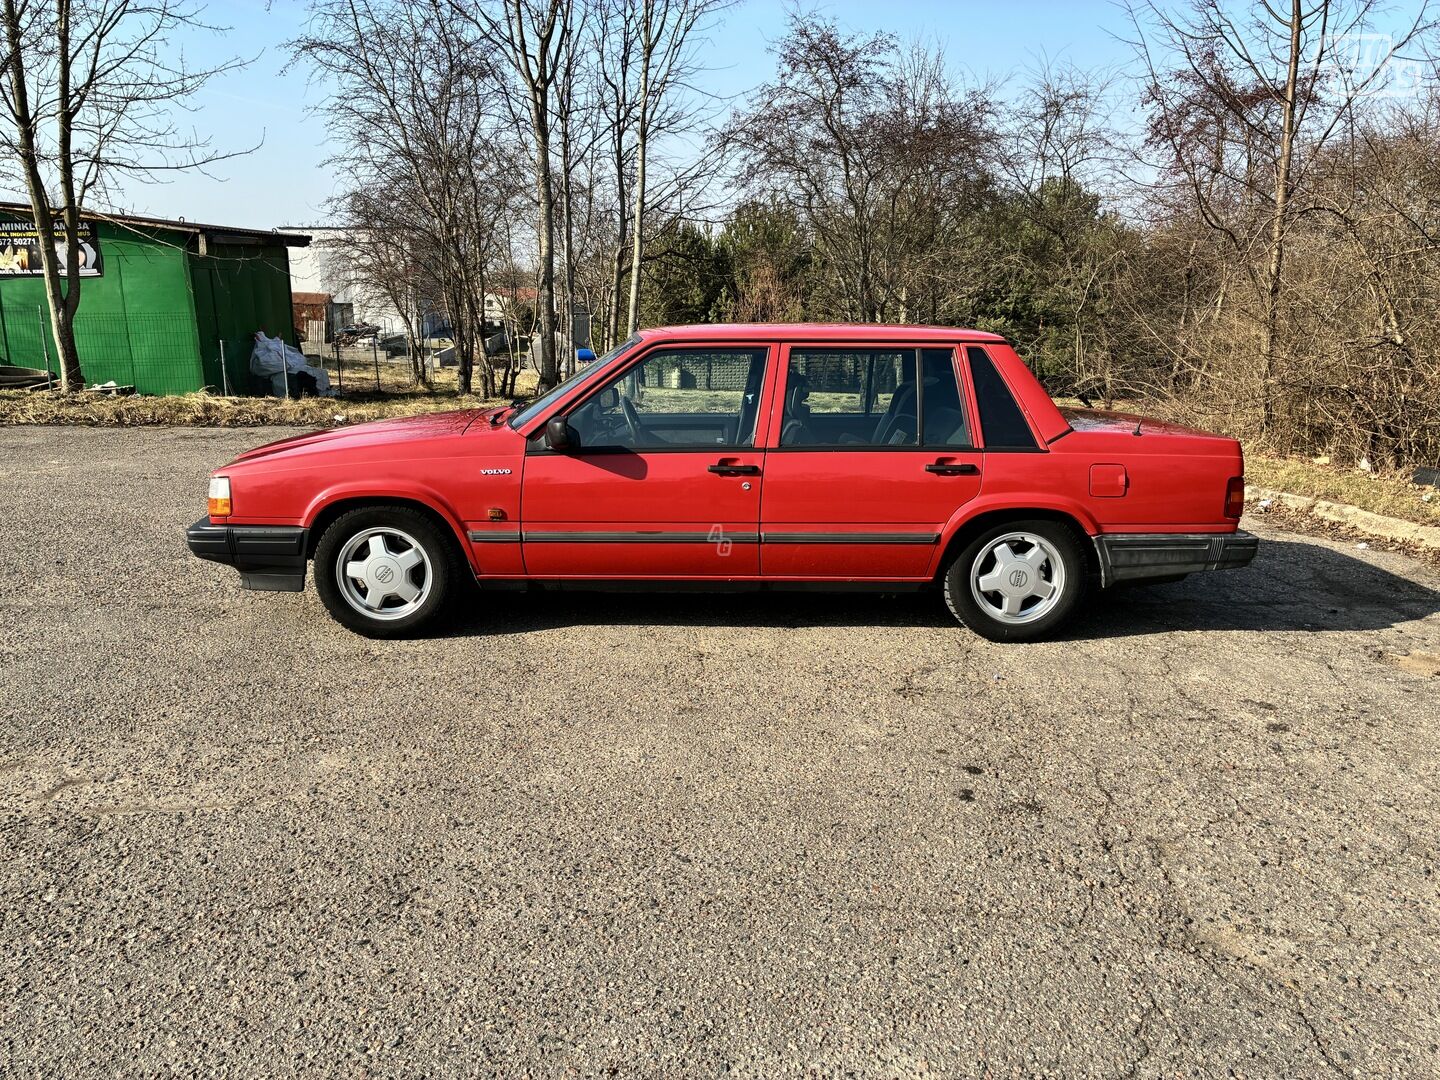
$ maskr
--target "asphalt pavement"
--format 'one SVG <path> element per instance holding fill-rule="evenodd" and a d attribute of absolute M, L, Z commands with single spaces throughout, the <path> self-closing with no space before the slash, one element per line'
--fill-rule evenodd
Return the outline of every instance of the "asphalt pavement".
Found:
<path fill-rule="evenodd" d="M 1063 641 L 993 645 L 955 626 L 936 597 L 516 595 L 482 599 L 443 636 L 401 643 L 368 642 L 332 623 L 313 594 L 242 593 L 234 571 L 189 557 L 182 530 L 202 513 L 206 472 L 276 430 L 0 428 L 0 1073 L 7 1077 L 356 1075 L 1410 1077 L 1440 1073 L 1440 799 L 1440 578 L 1408 558 L 1254 526 L 1264 542 L 1252 568 L 1102 596 Z"/>

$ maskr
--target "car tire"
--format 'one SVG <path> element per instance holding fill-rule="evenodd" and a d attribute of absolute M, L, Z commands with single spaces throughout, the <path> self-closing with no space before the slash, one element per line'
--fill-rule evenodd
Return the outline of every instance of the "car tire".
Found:
<path fill-rule="evenodd" d="M 406 506 L 365 507 L 344 513 L 326 528 L 316 547 L 314 574 L 318 594 L 333 618 L 346 627 L 369 638 L 406 638 L 435 623 L 447 610 L 464 581 L 467 567 L 453 538 L 424 513 Z"/>
<path fill-rule="evenodd" d="M 1013 642 L 1034 640 L 1049 636 L 1073 614 L 1082 602 L 1087 586 L 1087 565 L 1083 537 L 1075 527 L 1051 520 L 1017 520 L 993 526 L 976 535 L 954 557 L 944 572 L 943 589 L 947 607 L 962 624 L 991 641 Z"/>

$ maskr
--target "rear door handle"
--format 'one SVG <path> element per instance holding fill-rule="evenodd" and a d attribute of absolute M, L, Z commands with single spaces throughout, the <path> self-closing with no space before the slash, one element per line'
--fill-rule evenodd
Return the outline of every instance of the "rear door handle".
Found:
<path fill-rule="evenodd" d="M 978 466 L 972 464 L 956 463 L 932 463 L 925 466 L 925 471 L 941 475 L 976 475 L 980 472 Z"/>
<path fill-rule="evenodd" d="M 762 469 L 757 465 L 722 463 L 708 465 L 708 471 L 722 475 L 759 475 Z"/>

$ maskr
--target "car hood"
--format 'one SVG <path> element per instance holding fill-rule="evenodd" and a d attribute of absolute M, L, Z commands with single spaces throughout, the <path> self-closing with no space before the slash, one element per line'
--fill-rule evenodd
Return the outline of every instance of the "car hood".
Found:
<path fill-rule="evenodd" d="M 288 452 L 368 447 L 463 434 L 471 424 L 488 410 L 470 409 L 466 410 L 416 415 L 370 422 L 342 428 L 323 430 L 290 437 L 266 444 L 240 454 L 234 462 L 247 462 Z"/>
<path fill-rule="evenodd" d="M 1168 435 L 1213 440 L 1227 437 L 1203 430 L 1135 414 L 1076 408 L 1061 408 L 1061 412 L 1075 432 L 1106 432 L 1135 436 L 1138 427 L 1140 434 Z"/>

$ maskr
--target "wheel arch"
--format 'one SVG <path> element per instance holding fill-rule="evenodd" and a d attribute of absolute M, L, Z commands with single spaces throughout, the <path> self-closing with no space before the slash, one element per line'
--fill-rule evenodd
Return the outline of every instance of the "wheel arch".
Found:
<path fill-rule="evenodd" d="M 468 545 L 463 541 L 464 531 L 458 520 L 437 500 L 431 501 L 414 493 L 392 494 L 341 492 L 317 500 L 307 511 L 306 520 L 308 529 L 306 557 L 313 558 L 320 539 L 331 524 L 346 513 L 358 509 L 388 507 L 402 507 L 418 511 L 440 528 L 443 535 L 450 537 L 465 561 L 469 562 Z"/>
<path fill-rule="evenodd" d="M 951 522 L 941 537 L 940 554 L 932 575 L 936 582 L 940 581 L 954 556 L 978 534 L 992 527 L 1009 521 L 1028 520 L 1054 521 L 1072 527 L 1085 539 L 1082 547 L 1085 557 L 1087 571 L 1099 574 L 1100 566 L 1093 539 L 1100 531 L 1092 518 L 1071 508 L 1042 504 L 978 507 Z"/>

